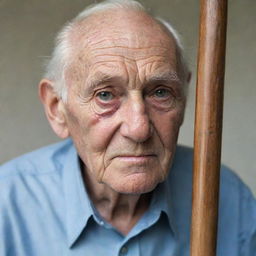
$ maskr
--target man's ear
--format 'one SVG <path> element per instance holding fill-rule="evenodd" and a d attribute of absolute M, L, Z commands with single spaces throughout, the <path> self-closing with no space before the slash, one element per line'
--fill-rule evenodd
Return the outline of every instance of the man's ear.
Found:
<path fill-rule="evenodd" d="M 40 81 L 39 86 L 39 96 L 42 103 L 43 103 L 45 112 L 48 120 L 53 130 L 59 138 L 67 138 L 69 135 L 69 131 L 67 125 L 64 104 L 62 100 L 56 93 L 53 86 L 53 82 L 49 80 L 45 79 L 44 79 Z"/>

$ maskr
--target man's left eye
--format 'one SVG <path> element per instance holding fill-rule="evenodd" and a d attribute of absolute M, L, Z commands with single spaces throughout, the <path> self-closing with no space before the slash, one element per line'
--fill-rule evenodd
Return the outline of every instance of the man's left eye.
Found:
<path fill-rule="evenodd" d="M 96 96 L 102 101 L 109 101 L 113 99 L 114 97 L 114 96 L 111 92 L 107 91 L 103 91 L 99 92 Z"/>
<path fill-rule="evenodd" d="M 161 89 L 157 89 L 154 93 L 154 96 L 160 98 L 166 98 L 170 96 L 170 91 L 166 89 L 162 88 Z"/>

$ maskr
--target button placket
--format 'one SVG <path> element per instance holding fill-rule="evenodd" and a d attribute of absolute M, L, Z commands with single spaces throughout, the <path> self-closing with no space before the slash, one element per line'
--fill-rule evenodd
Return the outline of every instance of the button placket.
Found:
<path fill-rule="evenodd" d="M 120 250 L 119 256 L 120 255 L 126 255 L 128 251 L 128 250 L 127 246 L 123 246 Z"/>

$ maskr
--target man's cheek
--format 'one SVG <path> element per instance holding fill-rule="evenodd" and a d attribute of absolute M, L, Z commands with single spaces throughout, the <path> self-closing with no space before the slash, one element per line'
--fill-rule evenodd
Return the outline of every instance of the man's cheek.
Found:
<path fill-rule="evenodd" d="M 80 155 L 81 158 L 86 167 L 87 171 L 91 173 L 91 176 L 95 177 L 95 180 L 100 183 L 102 182 L 102 178 L 104 175 L 104 174 L 106 167 L 104 163 L 104 154 L 100 153 L 96 153 L 91 151 L 92 150 L 87 150 L 83 152 Z"/>
<path fill-rule="evenodd" d="M 94 152 L 101 153 L 106 152 L 109 147 L 110 147 L 114 142 L 116 147 L 118 143 L 116 139 L 118 135 L 118 131 L 119 123 L 113 118 L 103 118 L 93 117 L 89 119 L 89 123 L 86 130 L 87 136 L 87 141 L 89 141 L 92 149 Z"/>

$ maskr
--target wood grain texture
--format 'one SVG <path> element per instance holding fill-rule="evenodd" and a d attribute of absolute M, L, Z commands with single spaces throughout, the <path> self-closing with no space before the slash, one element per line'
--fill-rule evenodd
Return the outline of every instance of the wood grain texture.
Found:
<path fill-rule="evenodd" d="M 193 193 L 192 221 L 191 230 L 191 256 L 215 256 L 216 252 L 218 209 L 219 183 L 219 176 L 221 152 L 222 119 L 223 111 L 223 95 L 224 83 L 225 63 L 227 12 L 227 0 L 201 0 L 200 5 L 200 28 L 197 81 L 196 102 L 195 133 L 194 134 L 194 156 Z"/>

